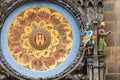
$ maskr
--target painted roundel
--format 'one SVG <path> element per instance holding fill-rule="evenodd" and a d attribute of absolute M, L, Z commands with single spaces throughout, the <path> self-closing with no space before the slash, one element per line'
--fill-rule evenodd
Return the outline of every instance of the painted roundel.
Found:
<path fill-rule="evenodd" d="M 73 43 L 73 39 L 71 26 L 64 16 L 59 12 L 51 8 L 45 7 L 33 7 L 35 8 L 30 8 L 24 11 L 15 17 L 10 26 L 10 28 L 8 32 L 8 45 L 10 53 L 14 58 L 16 60 L 18 64 L 25 68 L 29 70 L 36 71 L 46 71 L 51 70 L 55 68 L 64 62 L 67 58 L 68 57 L 72 47 Z"/>
<path fill-rule="evenodd" d="M 73 71 L 81 61 L 83 57 L 82 56 L 83 54 L 78 50 L 80 50 L 81 40 L 80 29 L 77 22 L 78 20 L 75 15 L 74 12 L 77 14 L 77 9 L 73 9 L 72 5 L 68 6 L 70 2 L 64 2 L 67 4 L 63 4 L 64 1 L 56 0 L 52 2 L 50 1 L 43 1 L 45 0 L 36 1 L 28 0 L 30 2 L 28 2 L 24 4 L 23 3 L 25 0 L 22 2 L 15 0 L 17 1 L 12 4 L 16 3 L 21 3 L 21 5 L 14 6 L 15 8 L 11 10 L 9 10 L 8 14 L 5 18 L 3 22 L 4 22 L 1 29 L 0 40 L 0 46 L 2 53 L 0 54 L 1 58 L 0 58 L 3 65 L 6 70 L 12 75 L 20 79 L 21 80 L 22 79 L 29 80 L 27 79 L 33 80 L 31 79 L 52 78 L 59 79 L 63 77 L 68 74 L 69 74 L 69 72 Z M 58 4 L 55 2 L 57 2 L 64 5 L 64 6 Z"/>

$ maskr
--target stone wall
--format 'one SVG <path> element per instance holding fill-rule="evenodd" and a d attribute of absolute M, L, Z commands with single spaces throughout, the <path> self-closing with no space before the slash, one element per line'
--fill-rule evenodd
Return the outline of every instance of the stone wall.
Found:
<path fill-rule="evenodd" d="M 106 53 L 107 54 L 106 63 L 106 79 L 104 80 L 120 80 L 120 0 L 103 0 L 105 1 L 104 16 L 104 20 L 106 23 L 106 31 L 110 31 L 108 30 L 112 31 L 111 35 L 109 35 L 106 39 L 107 45 L 108 45 Z"/>

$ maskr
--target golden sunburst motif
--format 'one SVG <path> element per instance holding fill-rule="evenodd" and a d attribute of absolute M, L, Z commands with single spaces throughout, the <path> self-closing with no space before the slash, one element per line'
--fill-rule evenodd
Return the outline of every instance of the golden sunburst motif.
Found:
<path fill-rule="evenodd" d="M 69 54 L 73 43 L 72 30 L 70 25 L 63 15 L 60 13 L 52 9 L 45 7 L 38 7 L 36 8 L 31 8 L 23 12 L 16 17 L 13 21 L 11 25 L 10 29 L 8 33 L 8 44 L 10 51 L 11 54 L 18 63 L 20 65 L 30 70 L 35 71 L 45 71 L 50 70 L 55 68 L 65 61 Z"/>

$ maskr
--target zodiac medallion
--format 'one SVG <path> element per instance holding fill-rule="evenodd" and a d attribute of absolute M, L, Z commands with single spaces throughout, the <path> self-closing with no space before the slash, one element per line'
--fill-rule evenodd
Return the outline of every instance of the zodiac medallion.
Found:
<path fill-rule="evenodd" d="M 17 62 L 19 64 L 24 67 L 33 71 L 44 71 L 51 70 L 55 68 L 64 62 L 68 56 L 70 52 L 73 42 L 72 31 L 71 26 L 67 21 L 65 17 L 60 13 L 50 8 L 44 7 L 39 7 L 37 13 L 36 8 L 31 8 L 23 12 L 14 19 L 8 32 L 8 44 L 10 52 L 14 58 Z"/>

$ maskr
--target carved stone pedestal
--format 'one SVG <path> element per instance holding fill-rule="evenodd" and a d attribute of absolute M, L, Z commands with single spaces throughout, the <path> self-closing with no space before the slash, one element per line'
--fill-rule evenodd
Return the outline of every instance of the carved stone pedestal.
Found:
<path fill-rule="evenodd" d="M 86 57 L 87 59 L 87 77 L 88 79 L 86 80 L 93 80 L 93 71 L 94 67 L 93 69 L 94 65 L 93 67 L 94 59 L 94 58 L 92 55 Z"/>
<path fill-rule="evenodd" d="M 105 61 L 106 55 L 104 54 L 100 54 L 99 57 L 99 79 L 102 80 L 106 80 L 104 79 L 105 75 L 105 64 L 106 66 Z"/>
<path fill-rule="evenodd" d="M 92 55 L 90 55 L 86 56 L 87 64 L 87 80 L 97 80 L 95 79 L 102 80 L 106 80 L 104 79 L 105 71 L 105 61 L 106 55 L 105 54 L 101 54 L 97 56 L 98 60 L 98 66 L 95 65 L 94 60 L 95 62 L 95 57 Z"/>

